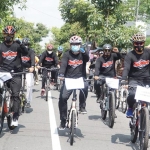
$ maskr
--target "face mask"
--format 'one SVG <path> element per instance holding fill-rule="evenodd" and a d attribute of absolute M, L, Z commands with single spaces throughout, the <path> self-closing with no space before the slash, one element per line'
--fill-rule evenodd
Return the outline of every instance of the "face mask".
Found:
<path fill-rule="evenodd" d="M 139 46 L 134 46 L 134 50 L 136 50 L 138 52 L 143 52 L 144 48 L 144 46 L 137 45 Z"/>
<path fill-rule="evenodd" d="M 48 54 L 52 54 L 52 51 L 48 51 L 47 50 Z"/>
<path fill-rule="evenodd" d="M 80 46 L 78 45 L 72 45 L 71 48 L 72 51 L 75 52 L 79 52 L 80 48 Z"/>
<path fill-rule="evenodd" d="M 12 42 L 13 40 L 13 38 L 9 36 L 6 36 L 5 38 L 5 42 L 8 43 Z"/>

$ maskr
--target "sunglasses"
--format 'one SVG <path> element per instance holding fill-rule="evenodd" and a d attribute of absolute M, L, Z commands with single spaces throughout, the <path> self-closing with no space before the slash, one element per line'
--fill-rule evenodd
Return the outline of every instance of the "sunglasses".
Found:
<path fill-rule="evenodd" d="M 144 45 L 144 42 L 135 42 L 134 45 Z"/>
<path fill-rule="evenodd" d="M 111 50 L 109 49 L 105 49 L 102 51 L 107 52 L 111 52 Z"/>

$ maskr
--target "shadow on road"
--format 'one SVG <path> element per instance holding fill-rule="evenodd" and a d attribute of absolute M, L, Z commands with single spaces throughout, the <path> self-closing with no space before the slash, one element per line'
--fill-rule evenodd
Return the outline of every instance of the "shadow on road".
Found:
<path fill-rule="evenodd" d="M 89 120 L 100 120 L 101 119 L 100 115 L 90 115 L 92 116 L 88 116 Z"/>
<path fill-rule="evenodd" d="M 26 113 L 30 113 L 33 112 L 33 108 L 26 108 Z"/>
<path fill-rule="evenodd" d="M 33 92 L 39 92 L 41 90 L 33 89 Z"/>
<path fill-rule="evenodd" d="M 13 130 L 11 134 L 17 134 L 18 133 L 20 128 L 25 128 L 25 126 L 20 124 L 19 123 L 18 127 L 17 127 Z"/>
<path fill-rule="evenodd" d="M 112 135 L 111 138 L 111 142 L 115 144 L 123 144 L 124 145 L 132 148 L 132 150 L 140 150 L 138 145 L 136 144 L 138 143 L 133 144 L 130 140 L 130 135 L 116 134 L 114 135 Z"/>

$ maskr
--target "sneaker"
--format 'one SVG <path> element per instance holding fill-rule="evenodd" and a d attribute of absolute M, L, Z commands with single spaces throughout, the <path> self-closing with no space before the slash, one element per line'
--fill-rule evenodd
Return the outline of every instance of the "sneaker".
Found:
<path fill-rule="evenodd" d="M 129 118 L 133 117 L 133 110 L 130 108 L 128 108 L 126 115 L 127 118 Z"/>
<path fill-rule="evenodd" d="M 30 102 L 27 102 L 26 107 L 29 108 L 31 107 Z"/>
<path fill-rule="evenodd" d="M 45 93 L 45 89 L 42 89 L 41 91 L 41 95 L 42 97 Z"/>
<path fill-rule="evenodd" d="M 61 129 L 65 129 L 66 125 L 66 120 L 61 120 L 60 125 L 59 129 L 60 128 Z"/>
<path fill-rule="evenodd" d="M 13 119 L 11 123 L 11 126 L 18 126 L 18 120 L 17 119 Z"/>
<path fill-rule="evenodd" d="M 87 114 L 87 112 L 85 108 L 81 107 L 79 110 L 80 113 L 83 114 Z"/>
<path fill-rule="evenodd" d="M 38 85 L 39 84 L 36 80 L 35 84 Z"/>

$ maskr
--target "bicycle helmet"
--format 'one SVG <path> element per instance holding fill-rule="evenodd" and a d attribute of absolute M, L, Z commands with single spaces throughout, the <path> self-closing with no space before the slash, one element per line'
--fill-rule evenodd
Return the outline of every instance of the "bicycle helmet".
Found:
<path fill-rule="evenodd" d="M 29 45 L 30 43 L 30 39 L 28 38 L 23 38 L 22 43 L 25 45 Z"/>
<path fill-rule="evenodd" d="M 126 49 L 122 49 L 120 53 L 125 54 L 127 54 L 127 50 Z"/>
<path fill-rule="evenodd" d="M 106 44 L 103 46 L 103 50 L 107 49 L 112 50 L 112 46 L 110 44 Z"/>
<path fill-rule="evenodd" d="M 134 34 L 131 39 L 132 42 L 145 42 L 146 38 L 145 35 L 144 35 L 141 33 L 136 33 L 138 34 Z"/>
<path fill-rule="evenodd" d="M 11 35 L 15 34 L 16 31 L 14 27 L 12 26 L 6 26 L 3 30 L 3 34 L 13 34 Z"/>
<path fill-rule="evenodd" d="M 57 50 L 60 52 L 63 52 L 63 47 L 61 46 L 59 46 Z"/>
<path fill-rule="evenodd" d="M 82 42 L 82 41 L 81 37 L 77 36 L 72 36 L 69 41 L 71 45 L 72 44 L 77 43 L 81 44 Z"/>

